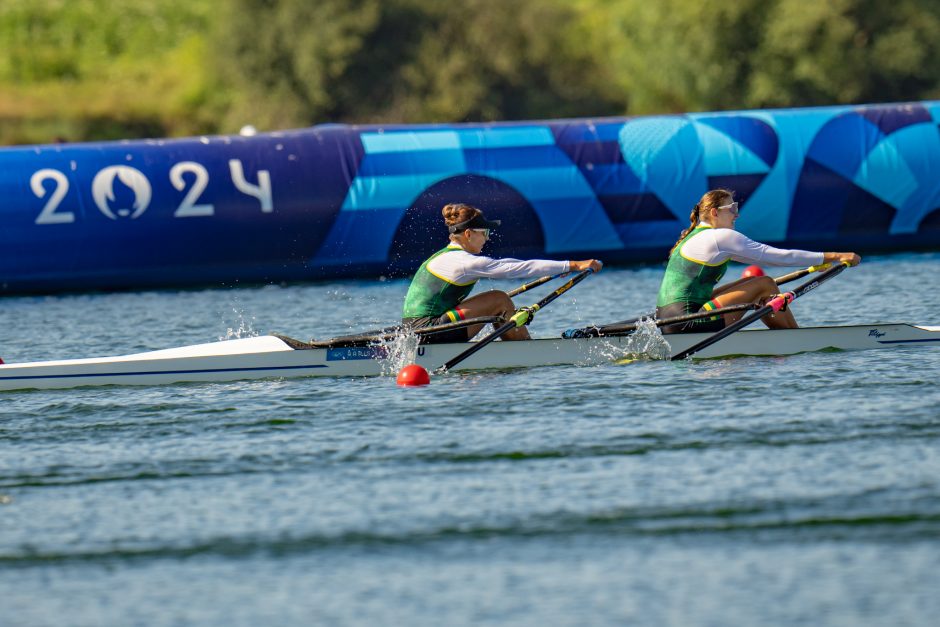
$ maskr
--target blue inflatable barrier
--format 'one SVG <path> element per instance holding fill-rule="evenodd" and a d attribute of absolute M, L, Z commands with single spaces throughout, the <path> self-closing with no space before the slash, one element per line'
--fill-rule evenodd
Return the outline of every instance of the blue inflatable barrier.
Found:
<path fill-rule="evenodd" d="M 504 222 L 486 252 L 498 256 L 572 258 L 597 257 L 609 262 L 663 261 L 699 197 L 711 187 L 735 189 L 743 207 L 737 228 L 755 239 L 788 247 L 863 251 L 940 248 L 940 101 L 905 104 L 487 124 L 372 126 L 323 125 L 310 129 L 257 135 L 0 148 L 0 290 L 6 293 L 303 280 L 410 273 L 447 239 L 439 209 L 448 202 L 468 202 Z"/>

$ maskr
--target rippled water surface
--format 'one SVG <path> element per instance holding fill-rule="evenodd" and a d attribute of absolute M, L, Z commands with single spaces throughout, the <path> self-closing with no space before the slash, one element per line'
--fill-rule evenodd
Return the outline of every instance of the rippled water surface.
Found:
<path fill-rule="evenodd" d="M 290 624 L 511 625 L 930 625 L 940 612 L 940 348 L 904 347 L 893 350 L 673 363 L 655 362 L 446 375 L 423 389 L 399 389 L 393 379 L 305 379 L 0 393 L 0 625 L 285 625 Z M 277 331 L 301 338 L 322 338 L 395 322 L 407 283 L 397 280 L 205 290 L 6 298 L 0 301 L 0 354 L 7 362 L 126 353 Z M 894 322 L 940 325 L 940 254 L 872 257 L 799 300 L 793 307 L 803 324 Z M 531 328 L 535 336 L 551 336 L 567 327 L 620 320 L 650 310 L 661 268 L 605 269 L 540 312 Z M 547 292 L 544 288 L 516 299 L 523 305 Z"/>

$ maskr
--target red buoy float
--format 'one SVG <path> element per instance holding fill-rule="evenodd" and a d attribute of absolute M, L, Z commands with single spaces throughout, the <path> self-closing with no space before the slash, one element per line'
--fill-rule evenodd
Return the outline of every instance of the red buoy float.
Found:
<path fill-rule="evenodd" d="M 760 266 L 754 265 L 750 265 L 743 270 L 741 277 L 742 278 L 756 277 L 765 276 L 765 273 Z"/>
<path fill-rule="evenodd" d="M 430 377 L 428 371 L 418 364 L 408 364 L 399 371 L 397 378 L 397 385 L 404 387 L 413 387 L 427 385 L 430 383 Z"/>

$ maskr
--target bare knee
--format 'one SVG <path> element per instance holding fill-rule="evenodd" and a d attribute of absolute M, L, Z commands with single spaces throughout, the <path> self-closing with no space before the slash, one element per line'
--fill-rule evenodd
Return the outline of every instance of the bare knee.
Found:
<path fill-rule="evenodd" d="M 760 277 L 752 277 L 753 282 L 748 285 L 747 291 L 752 299 L 762 299 L 769 296 L 775 295 L 779 293 L 779 289 L 776 283 L 772 277 L 764 276 Z"/>
<path fill-rule="evenodd" d="M 502 313 L 507 313 L 514 312 L 515 308 L 512 300 L 506 292 L 496 290 L 492 290 L 480 295 L 486 297 L 487 301 L 494 310 L 498 310 Z"/>
<path fill-rule="evenodd" d="M 779 292 L 778 286 L 772 277 L 766 276 L 762 276 L 753 278 L 760 290 L 768 294 L 777 293 Z"/>

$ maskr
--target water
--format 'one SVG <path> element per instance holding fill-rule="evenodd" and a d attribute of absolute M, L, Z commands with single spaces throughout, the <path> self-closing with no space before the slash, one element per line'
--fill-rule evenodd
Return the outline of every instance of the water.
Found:
<path fill-rule="evenodd" d="M 905 347 L 896 350 L 682 363 L 656 362 L 447 375 L 423 389 L 398 389 L 392 379 L 307 379 L 2 393 L 0 405 L 0 625 L 487 625 L 928 625 L 940 609 L 940 348 Z M 125 353 L 276 331 L 307 339 L 385 326 L 396 319 L 407 283 L 397 280 L 233 289 L 7 298 L 0 302 L 0 356 L 15 361 Z M 890 322 L 940 323 L 939 254 L 873 257 L 799 300 L 793 308 L 803 324 Z M 605 269 L 540 312 L 531 328 L 535 336 L 553 335 L 566 327 L 624 319 L 651 309 L 661 268 Z M 523 305 L 548 291 L 543 288 L 516 298 Z"/>

